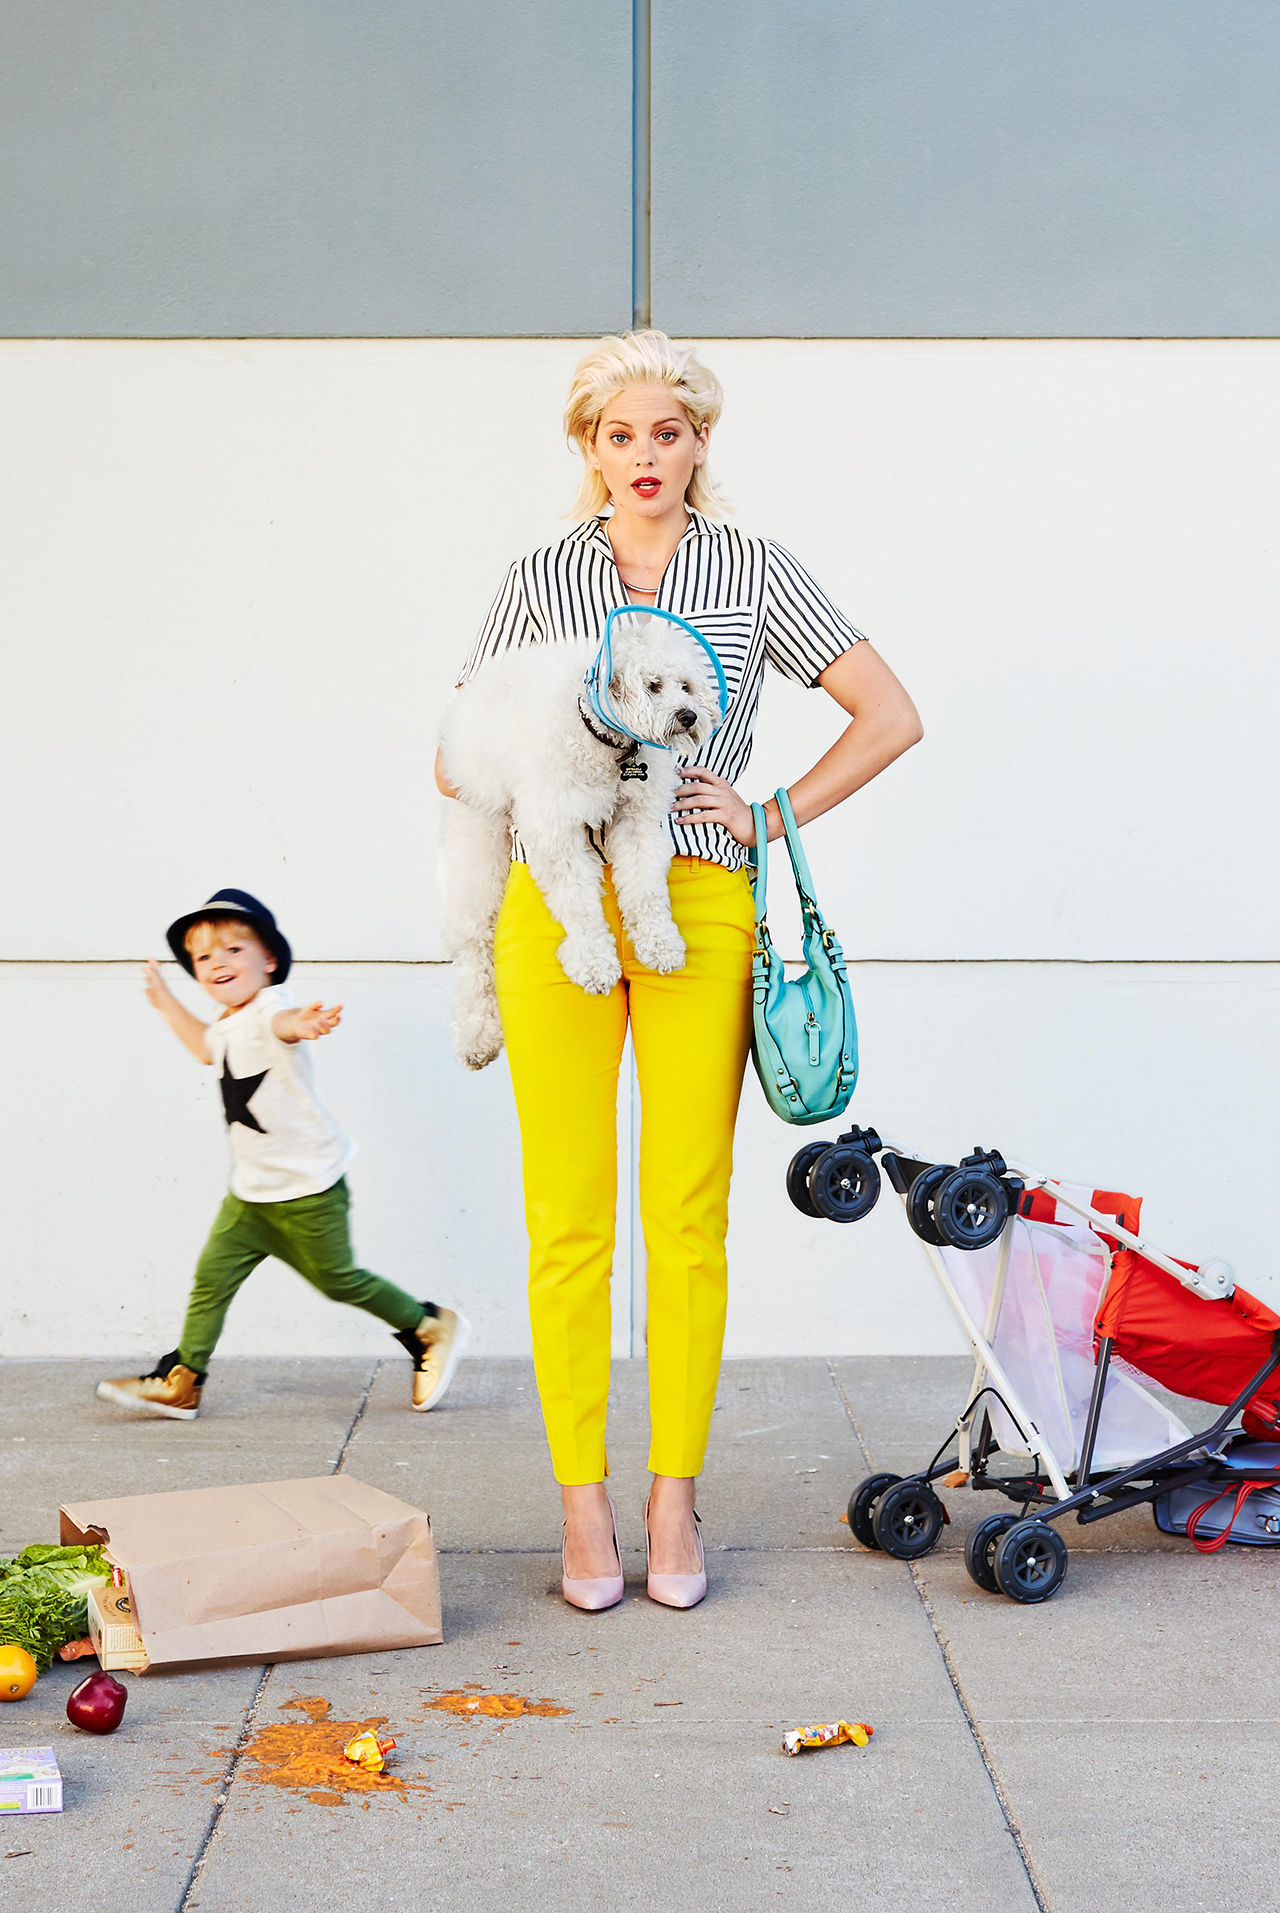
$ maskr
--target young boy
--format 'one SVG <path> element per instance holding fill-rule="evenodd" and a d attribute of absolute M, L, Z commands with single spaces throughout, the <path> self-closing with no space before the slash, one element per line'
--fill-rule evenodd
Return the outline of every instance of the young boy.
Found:
<path fill-rule="evenodd" d="M 426 1301 L 422 1302 L 355 1263 L 349 1242 L 346 1169 L 355 1150 L 317 1098 L 305 1044 L 328 1034 L 340 1021 L 341 1005 L 326 1009 L 317 1001 L 299 1009 L 284 988 L 292 953 L 271 912 L 247 892 L 225 888 L 169 927 L 168 943 L 176 959 L 221 1008 L 211 1025 L 186 1010 L 168 989 L 154 961 L 145 967 L 147 997 L 199 1062 L 217 1067 L 233 1160 L 231 1184 L 197 1266 L 180 1343 L 146 1375 L 102 1381 L 97 1396 L 153 1415 L 191 1421 L 198 1411 L 207 1369 L 232 1299 L 248 1276 L 270 1254 L 285 1262 L 330 1298 L 363 1308 L 386 1322 L 414 1360 L 412 1407 L 420 1412 L 433 1408 L 447 1390 L 470 1329 L 464 1316 Z"/>

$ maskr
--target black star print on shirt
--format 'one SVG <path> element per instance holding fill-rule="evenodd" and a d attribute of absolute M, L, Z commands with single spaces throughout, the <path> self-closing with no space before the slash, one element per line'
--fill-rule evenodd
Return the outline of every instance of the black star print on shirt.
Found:
<path fill-rule="evenodd" d="M 238 1079 L 230 1072 L 228 1059 L 224 1058 L 224 1066 L 220 1081 L 226 1123 L 229 1127 L 237 1122 L 259 1133 L 267 1133 L 249 1109 L 250 1100 L 260 1087 L 268 1071 Z"/>

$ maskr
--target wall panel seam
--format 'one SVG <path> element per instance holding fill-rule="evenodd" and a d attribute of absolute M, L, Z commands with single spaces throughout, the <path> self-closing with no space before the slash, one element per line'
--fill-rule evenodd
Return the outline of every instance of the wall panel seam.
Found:
<path fill-rule="evenodd" d="M 652 29 L 651 0 L 632 0 L 632 170 L 631 189 L 632 233 L 632 329 L 647 329 L 651 323 L 651 170 L 652 86 Z"/>
<path fill-rule="evenodd" d="M 850 969 L 877 967 L 1068 967 L 1099 968 L 1116 967 L 1216 968 L 1239 967 L 1264 968 L 1280 967 L 1280 957 L 1241 957 L 1127 956 L 1099 957 L 1044 956 L 1024 957 L 907 957 L 885 956 L 849 957 L 845 961 Z M 451 959 L 378 957 L 364 958 L 300 954 L 294 951 L 294 963 L 340 967 L 399 967 L 450 968 Z M 0 957 L 0 967 L 124 967 L 142 964 L 149 959 L 140 955 L 127 957 Z M 802 959 L 786 954 L 784 962 L 798 962 Z M 178 967 L 165 958 L 164 967 Z"/>
<path fill-rule="evenodd" d="M 560 330 L 511 333 L 432 332 L 371 333 L 208 333 L 0 333 L 0 346 L 74 343 L 126 345 L 213 344 L 372 344 L 565 342 L 600 336 L 597 327 L 581 332 Z M 705 343 L 799 343 L 864 345 L 936 343 L 949 345 L 975 343 L 1107 344 L 1188 343 L 1197 344 L 1280 343 L 1280 333 L 1074 333 L 1070 334 L 1018 333 L 858 333 L 693 331 L 684 328 L 679 336 Z M 644 307 L 633 310 L 633 323 L 638 326 L 651 323 L 647 282 Z M 645 206 L 645 269 L 648 273 L 649 209 Z"/>

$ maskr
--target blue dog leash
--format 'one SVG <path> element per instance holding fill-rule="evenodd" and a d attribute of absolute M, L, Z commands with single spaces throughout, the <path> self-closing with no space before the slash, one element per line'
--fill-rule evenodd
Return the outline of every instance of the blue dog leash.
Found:
<path fill-rule="evenodd" d="M 678 615 L 653 606 L 626 604 L 608 613 L 604 635 L 600 647 L 584 681 L 585 702 L 602 724 L 639 744 L 653 745 L 654 740 L 640 736 L 623 723 L 615 710 L 609 691 L 613 670 L 612 632 L 615 621 L 626 614 L 661 618 L 672 623 L 694 638 L 707 655 L 713 668 L 717 685 L 720 716 L 712 734 L 724 723 L 729 703 L 727 680 L 720 660 L 714 648 L 696 627 Z"/>

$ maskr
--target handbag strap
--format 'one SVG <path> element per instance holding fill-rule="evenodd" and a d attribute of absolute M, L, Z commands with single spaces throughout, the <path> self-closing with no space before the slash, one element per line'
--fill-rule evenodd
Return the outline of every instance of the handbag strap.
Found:
<path fill-rule="evenodd" d="M 753 868 L 752 882 L 756 933 L 759 942 L 765 921 L 767 901 L 767 866 L 768 862 L 767 825 L 764 809 L 759 803 L 753 803 L 751 807 L 755 824 L 756 841 L 750 852 L 750 861 Z"/>
<path fill-rule="evenodd" d="M 778 788 L 775 795 L 784 829 L 785 840 L 797 887 L 803 904 L 808 905 L 812 914 L 819 914 L 811 875 L 789 797 L 785 788 Z"/>
<path fill-rule="evenodd" d="M 1211 1507 L 1231 1493 L 1230 1487 L 1224 1489 L 1194 1510 L 1186 1522 L 1185 1532 L 1197 1550 L 1203 1553 L 1215 1552 L 1224 1547 L 1229 1539 L 1232 1529 L 1244 1503 L 1253 1492 L 1270 1484 L 1256 1480 L 1241 1484 L 1236 1491 L 1234 1506 L 1226 1526 L 1213 1538 L 1204 1541 L 1196 1535 L 1196 1529 L 1201 1519 Z"/>
<path fill-rule="evenodd" d="M 822 916 L 815 897 L 813 882 L 788 794 L 784 787 L 774 792 L 783 826 L 786 845 L 803 911 L 806 917 L 822 922 Z M 751 861 L 754 867 L 753 891 L 757 929 L 764 922 L 767 902 L 767 869 L 768 859 L 767 826 L 763 806 L 754 802 L 751 806 L 755 823 L 756 843 L 751 852 Z"/>

